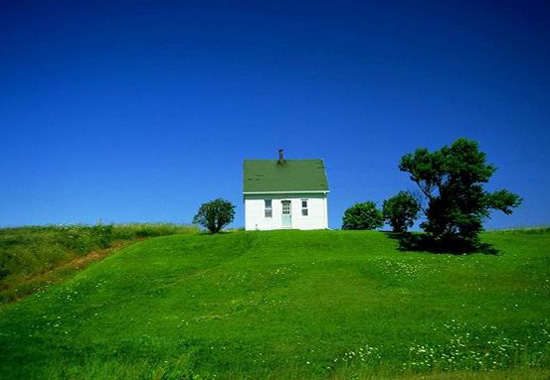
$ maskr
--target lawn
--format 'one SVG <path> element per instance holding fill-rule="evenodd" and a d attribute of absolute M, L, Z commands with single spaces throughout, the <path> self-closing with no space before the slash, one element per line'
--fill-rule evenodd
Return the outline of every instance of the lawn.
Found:
<path fill-rule="evenodd" d="M 216 235 L 173 235 L 140 242 L 93 264 L 70 280 L 3 307 L 0 311 L 0 379 L 208 379 L 397 378 L 401 379 L 440 378 L 458 379 L 543 378 L 550 376 L 550 230 L 530 230 L 484 233 L 483 238 L 502 252 L 498 255 L 450 255 L 399 251 L 397 241 L 383 232 L 309 231 L 235 232 Z"/>

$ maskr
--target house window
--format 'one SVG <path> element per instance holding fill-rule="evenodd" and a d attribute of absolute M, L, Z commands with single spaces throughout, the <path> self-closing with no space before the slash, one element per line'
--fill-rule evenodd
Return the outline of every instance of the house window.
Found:
<path fill-rule="evenodd" d="M 308 201 L 307 199 L 303 199 L 302 201 L 301 199 L 301 204 L 302 216 L 308 216 Z"/>
<path fill-rule="evenodd" d="M 272 200 L 265 200 L 265 217 L 268 218 L 272 218 Z"/>

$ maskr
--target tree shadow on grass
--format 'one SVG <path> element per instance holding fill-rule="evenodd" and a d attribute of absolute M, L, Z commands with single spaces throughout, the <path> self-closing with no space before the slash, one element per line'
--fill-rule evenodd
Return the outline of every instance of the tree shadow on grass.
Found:
<path fill-rule="evenodd" d="M 224 231 L 224 230 L 217 232 L 213 233 L 209 231 L 205 230 L 207 231 L 202 231 L 197 234 L 197 235 L 204 236 L 215 236 L 232 234 L 234 232 L 232 231 Z"/>
<path fill-rule="evenodd" d="M 385 232 L 386 236 L 399 242 L 399 251 L 426 252 L 438 254 L 447 254 L 460 255 L 478 253 L 489 255 L 497 255 L 502 253 L 492 245 L 488 243 L 484 243 L 479 241 L 475 242 L 466 241 L 459 239 L 448 239 L 436 240 L 424 233 L 416 233 L 406 232 L 402 233 L 390 232 Z"/>

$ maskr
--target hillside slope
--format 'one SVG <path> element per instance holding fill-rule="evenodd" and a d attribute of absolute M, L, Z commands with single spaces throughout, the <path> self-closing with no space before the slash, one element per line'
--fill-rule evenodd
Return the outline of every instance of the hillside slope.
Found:
<path fill-rule="evenodd" d="M 397 242 L 381 232 L 323 231 L 275 231 L 271 232 L 240 232 L 215 235 L 179 235 L 157 238 L 134 245 L 94 265 L 67 282 L 4 308 L 0 313 L 0 379 L 212 378 L 339 378 L 410 374 L 415 372 L 519 370 L 535 367 L 548 374 L 550 363 L 550 233 L 503 232 L 487 233 L 484 238 L 503 252 L 498 256 L 478 255 L 461 256 L 398 252 Z"/>

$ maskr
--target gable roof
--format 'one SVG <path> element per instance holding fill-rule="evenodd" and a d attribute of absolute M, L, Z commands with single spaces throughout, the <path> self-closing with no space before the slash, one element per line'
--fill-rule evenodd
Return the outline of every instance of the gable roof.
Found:
<path fill-rule="evenodd" d="M 281 163 L 277 160 L 244 160 L 244 193 L 287 192 L 296 192 L 300 191 L 309 192 L 328 192 L 328 185 L 323 160 L 319 159 L 310 159 L 306 160 L 285 160 Z"/>

